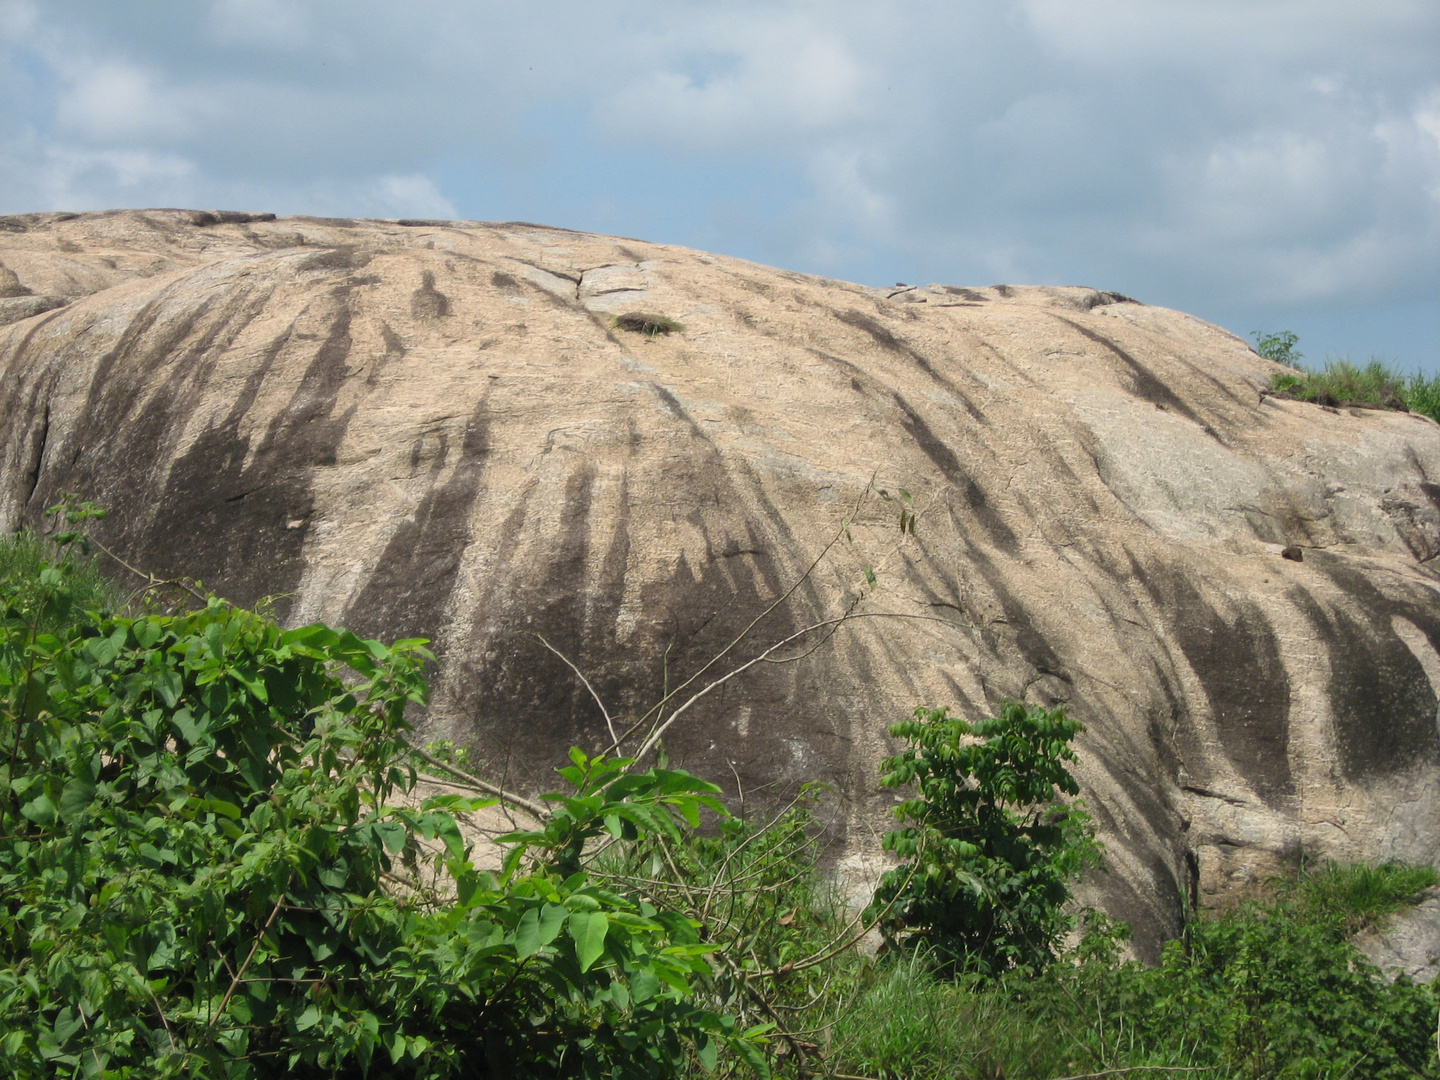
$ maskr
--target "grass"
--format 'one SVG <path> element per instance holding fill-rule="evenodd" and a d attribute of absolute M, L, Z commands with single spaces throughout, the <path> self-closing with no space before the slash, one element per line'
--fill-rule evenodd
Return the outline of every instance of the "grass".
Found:
<path fill-rule="evenodd" d="M 1432 867 L 1330 863 L 1275 883 L 1271 899 L 1192 921 L 1183 940 L 1170 943 L 1158 968 L 1118 960 L 1124 929 L 1100 916 L 1082 945 L 1041 974 L 1012 974 L 991 982 L 940 979 L 916 956 L 897 961 L 884 957 L 850 969 L 850 990 L 827 1008 L 824 1069 L 832 1076 L 903 1080 L 1039 1080 L 1130 1071 L 1139 1076 L 1186 1071 L 1209 1080 L 1437 1077 L 1434 989 L 1401 979 L 1389 984 L 1357 952 L 1348 938 L 1414 903 L 1438 878 Z"/>
<path fill-rule="evenodd" d="M 683 332 L 685 326 L 677 321 L 661 314 L 638 312 L 630 312 L 616 316 L 613 323 L 614 328 L 642 334 L 652 339 L 661 334 L 669 334 L 673 332 Z"/>
<path fill-rule="evenodd" d="M 1417 903 L 1426 891 L 1440 884 L 1440 874 L 1431 866 L 1409 866 L 1391 863 L 1374 866 L 1361 863 L 1347 864 L 1328 862 L 1319 870 L 1302 870 L 1292 886 L 1294 896 L 1310 915 L 1317 918 L 1339 920 L 1347 937 L 1375 927 L 1388 917 Z"/>
<path fill-rule="evenodd" d="M 1440 422 L 1440 375 L 1433 376 L 1417 373 L 1407 376 L 1396 372 L 1381 360 L 1373 359 L 1362 366 L 1346 360 L 1329 361 L 1322 370 L 1294 369 L 1274 374 L 1268 389 L 1275 396 L 1338 408 L 1348 406 L 1409 411 L 1425 415 Z"/>
<path fill-rule="evenodd" d="M 93 560 L 70 549 L 59 551 L 46 539 L 26 529 L 5 539 L 0 545 L 0 592 L 20 597 L 24 603 L 37 599 L 47 587 L 41 583 L 41 570 L 64 562 L 72 568 L 66 576 L 64 595 L 55 597 L 51 603 L 30 605 L 44 613 L 36 632 L 47 633 L 73 623 L 77 613 L 89 611 L 113 611 L 123 606 L 124 599 L 118 587 L 98 569 Z"/>

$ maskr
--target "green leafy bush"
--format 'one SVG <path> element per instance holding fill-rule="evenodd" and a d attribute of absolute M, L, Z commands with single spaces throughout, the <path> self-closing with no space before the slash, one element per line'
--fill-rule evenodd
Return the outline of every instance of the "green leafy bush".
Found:
<path fill-rule="evenodd" d="M 833 1008 L 828 1064 L 836 1073 L 913 1080 L 1008 1077 L 1012 1080 L 1043 1080 L 1066 1075 L 1181 1070 L 1220 1080 L 1392 1080 L 1440 1077 L 1435 1051 L 1436 993 L 1402 978 L 1388 983 L 1351 945 L 1345 933 L 1376 910 L 1375 897 L 1405 896 L 1413 883 L 1433 874 L 1430 868 L 1333 866 L 1282 885 L 1279 897 L 1224 914 L 1202 915 L 1188 926 L 1184 937 L 1168 945 L 1157 968 L 1120 960 L 1125 927 L 1093 913 L 1084 939 L 1041 974 L 1013 971 L 993 981 L 937 979 L 926 965 L 907 960 L 871 971 L 860 992 Z"/>
<path fill-rule="evenodd" d="M 1086 812 L 1076 804 L 1056 800 L 1078 794 L 1078 786 L 1065 766 L 1076 759 L 1069 743 L 1083 728 L 1060 708 L 1048 711 L 1011 702 L 995 717 L 972 723 L 948 715 L 947 709 L 917 709 L 916 719 L 893 726 L 890 733 L 911 745 L 883 763 L 882 787 L 913 787 L 916 795 L 896 808 L 896 816 L 910 824 L 885 836 L 883 846 L 909 861 L 884 875 L 870 908 L 890 935 L 906 932 L 909 946 L 924 945 L 945 969 L 995 976 L 1014 968 L 1041 970 L 1050 962 L 1055 944 L 1071 924 L 1062 907 L 1070 897 L 1069 885 L 1098 855 Z"/>
<path fill-rule="evenodd" d="M 1256 341 L 1255 351 L 1264 358 L 1292 367 L 1299 368 L 1304 355 L 1294 348 L 1298 343 L 1298 337 L 1293 331 L 1280 331 L 1269 333 L 1254 331 L 1251 335 Z"/>
<path fill-rule="evenodd" d="M 715 787 L 676 770 L 629 774 L 626 762 L 575 754 L 562 775 L 574 790 L 549 797 L 558 810 L 540 829 L 514 834 L 502 874 L 476 871 L 456 819 L 488 801 L 451 794 L 418 801 L 404 714 L 408 703 L 425 701 L 423 642 L 381 644 L 318 625 L 289 630 L 212 598 L 196 612 L 124 617 L 83 610 L 75 560 L 39 564 L 33 582 L 10 580 L 0 601 L 0 1074 L 22 1078 L 81 1075 L 94 1077 L 453 1076 L 666 1077 L 725 1048 L 764 1071 L 756 1039 L 708 1005 L 709 951 L 692 919 L 591 880 L 574 862 L 578 845 L 605 832 L 673 832 L 715 801 Z M 440 888 L 427 884 L 426 866 L 440 874 Z"/>

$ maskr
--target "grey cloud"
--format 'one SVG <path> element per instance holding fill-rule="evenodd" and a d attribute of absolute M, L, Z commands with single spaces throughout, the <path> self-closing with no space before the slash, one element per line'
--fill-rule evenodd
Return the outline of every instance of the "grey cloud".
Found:
<path fill-rule="evenodd" d="M 1440 5 L 1422 0 L 1084 0 L 709 3 L 649 0 L 620 5 L 440 1 L 419 5 L 332 0 L 163 0 L 138 6 L 83 0 L 53 6 L 13 0 L 0 21 L 0 92 L 18 104 L 0 119 L 0 186 L 5 210 L 165 202 L 246 203 L 268 209 L 430 216 L 450 205 L 466 216 L 495 216 L 457 177 L 509 178 L 507 211 L 524 215 L 529 181 L 560 160 L 576 174 L 564 224 L 586 225 L 591 206 L 621 201 L 635 175 L 718 159 L 762 161 L 802 190 L 776 193 L 751 216 L 672 190 L 670 219 L 695 223 L 681 243 L 724 221 L 720 242 L 733 250 L 817 271 L 861 278 L 883 264 L 938 279 L 1070 281 L 1133 288 L 1191 307 L 1433 295 L 1440 284 Z M 556 109 L 588 119 L 589 150 L 546 118 Z M 593 156 L 620 147 L 631 173 Z"/>

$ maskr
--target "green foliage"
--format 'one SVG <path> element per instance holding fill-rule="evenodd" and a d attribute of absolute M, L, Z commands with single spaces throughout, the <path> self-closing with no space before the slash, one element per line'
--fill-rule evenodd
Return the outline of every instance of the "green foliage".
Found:
<path fill-rule="evenodd" d="M 1264 358 L 1299 369 L 1304 355 L 1294 348 L 1298 343 L 1298 336 L 1292 331 L 1281 331 L 1266 333 L 1255 331 L 1251 335 L 1256 341 L 1256 352 Z"/>
<path fill-rule="evenodd" d="M 1285 883 L 1285 892 L 1305 918 L 1328 925 L 1338 923 L 1344 936 L 1350 936 L 1380 925 L 1386 917 L 1415 904 L 1425 892 L 1440 883 L 1440 874 L 1432 867 L 1387 863 L 1374 866 L 1362 863 L 1344 864 L 1328 861 L 1319 869 L 1303 868 L 1293 882 Z"/>
<path fill-rule="evenodd" d="M 1409 376 L 1404 387 L 1405 402 L 1410 410 L 1440 422 L 1440 374 L 1428 375 L 1417 371 Z"/>
<path fill-rule="evenodd" d="M 39 566 L 34 581 L 4 590 L 0 642 L 0 1074 L 22 1078 L 79 1075 L 101 1077 L 509 1076 L 660 1077 L 725 1049 L 764 1068 L 756 1039 L 705 1004 L 710 951 L 693 920 L 594 881 L 575 867 L 576 846 L 603 832 L 671 835 L 714 800 L 714 788 L 680 772 L 625 773 L 626 762 L 573 754 L 555 816 L 538 830 L 516 834 L 502 874 L 479 872 L 472 865 L 456 818 L 489 802 L 453 794 L 417 801 L 404 715 L 408 703 L 425 701 L 423 642 L 383 645 L 319 625 L 289 631 L 213 598 L 196 612 L 133 618 L 78 612 L 73 564 Z M 426 886 L 425 867 L 441 873 L 441 889 Z"/>
<path fill-rule="evenodd" d="M 1040 975 L 1016 971 L 991 981 L 937 980 L 925 965 L 905 961 L 875 972 L 857 995 L 833 1007 L 828 1065 L 835 1073 L 916 1080 L 1005 1077 L 1016 1080 L 1123 1070 L 1186 1069 L 1220 1080 L 1323 1080 L 1440 1077 L 1435 1052 L 1436 991 L 1401 979 L 1388 984 L 1346 939 L 1346 930 L 1374 911 L 1378 896 L 1386 906 L 1428 875 L 1428 868 L 1331 866 L 1287 884 L 1279 899 L 1193 921 L 1183 939 L 1169 943 L 1158 968 L 1118 959 L 1126 930 L 1101 916 L 1091 916 L 1089 931 L 1076 948 Z"/>
<path fill-rule="evenodd" d="M 1407 409 L 1407 383 L 1404 377 L 1390 370 L 1381 361 L 1373 360 L 1361 367 L 1346 361 L 1331 361 L 1322 372 L 1301 371 L 1280 373 L 1272 378 L 1270 390 L 1274 395 L 1335 407 L 1354 405 L 1390 409 Z"/>
<path fill-rule="evenodd" d="M 31 532 L 23 531 L 0 541 L 0 595 L 12 598 L 34 616 L 37 633 L 53 633 L 84 618 L 87 611 L 113 610 L 123 605 L 119 590 L 74 545 L 61 548 Z M 57 573 L 42 583 L 42 573 L 53 568 Z"/>
<path fill-rule="evenodd" d="M 713 833 L 672 836 L 657 831 L 611 847 L 596 860 L 595 876 L 620 888 L 642 891 L 656 906 L 682 911 L 702 925 L 705 938 L 717 946 L 712 958 L 717 967 L 715 989 L 727 1006 L 751 1031 L 772 1030 L 783 1018 L 794 1018 L 781 1031 L 780 1053 L 791 1060 L 803 1056 L 813 1036 L 806 1013 L 847 983 L 858 960 L 853 948 L 856 927 L 845 922 L 837 895 L 822 883 L 820 864 L 822 830 L 811 810 L 812 789 L 805 789 L 793 804 L 768 820 L 722 819 Z"/>
<path fill-rule="evenodd" d="M 1295 350 L 1298 339 L 1294 332 L 1282 331 L 1270 334 L 1254 333 L 1258 354 L 1294 369 L 1274 374 L 1267 389 L 1273 395 L 1332 407 L 1355 406 L 1416 412 L 1440 422 L 1440 375 L 1430 376 L 1418 372 L 1408 376 L 1399 374 L 1378 358 L 1360 366 L 1348 360 L 1331 360 L 1320 370 L 1308 370 L 1300 362 L 1304 355 Z"/>
<path fill-rule="evenodd" d="M 995 717 L 972 723 L 949 716 L 947 710 L 918 709 L 915 720 L 893 726 L 890 733 L 911 745 L 883 763 L 882 787 L 912 786 L 917 794 L 896 808 L 896 816 L 910 824 L 885 836 L 883 846 L 909 861 L 884 875 L 871 908 L 889 934 L 909 931 L 909 945 L 924 945 L 945 969 L 994 976 L 1016 967 L 1036 971 L 1049 964 L 1055 944 L 1071 924 L 1062 907 L 1070 897 L 1069 884 L 1099 855 L 1084 810 L 1058 798 L 1077 795 L 1079 787 L 1065 766 L 1076 759 L 1069 743 L 1083 728 L 1060 708 L 1048 711 L 1011 702 Z"/>

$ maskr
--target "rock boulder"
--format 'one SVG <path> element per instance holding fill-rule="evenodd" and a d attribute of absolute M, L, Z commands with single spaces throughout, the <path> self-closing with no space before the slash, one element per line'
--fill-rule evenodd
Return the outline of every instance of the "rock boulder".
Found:
<path fill-rule="evenodd" d="M 672 247 L 515 223 L 382 222 L 164 210 L 0 218 L 0 527 L 42 526 L 44 508 L 68 491 L 110 507 L 99 538 L 147 571 L 190 576 L 244 604 L 268 597 L 283 621 L 330 620 L 375 637 L 429 636 L 439 656 L 425 731 L 474 743 L 494 774 L 535 789 L 568 745 L 605 746 L 608 722 L 566 659 L 585 675 L 623 729 L 668 693 L 686 695 L 749 663 L 690 707 L 665 735 L 672 760 L 724 783 L 750 807 L 823 780 L 851 874 L 871 868 L 893 795 L 875 790 L 888 725 L 925 703 L 979 716 L 1007 698 L 1066 705 L 1085 724 L 1079 773 L 1110 854 L 1089 893 L 1136 928 L 1138 951 L 1151 956 L 1191 901 L 1222 903 L 1298 856 L 1435 861 L 1440 852 L 1440 577 L 1440 427 L 1414 414 L 1323 409 L 1262 394 L 1274 367 L 1229 333 L 1192 317 L 1091 288 L 926 286 L 876 290 Z M 623 331 L 616 315 L 662 315 L 682 328 Z"/>

